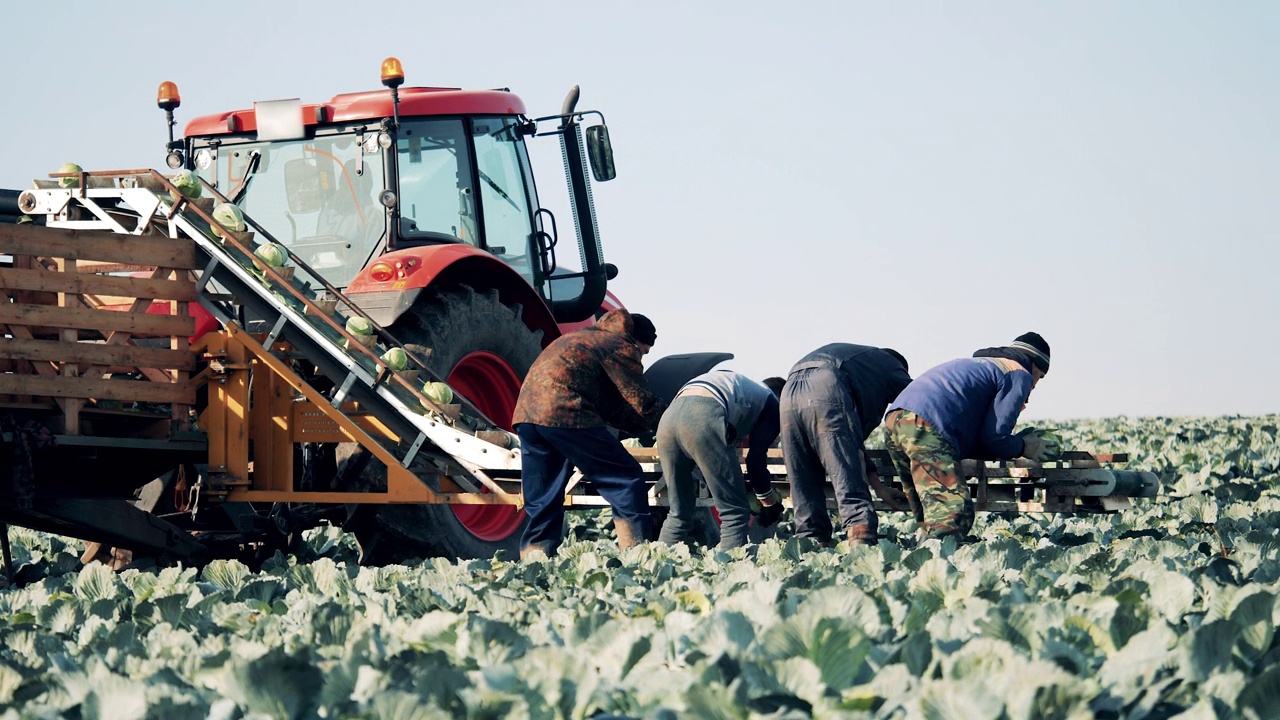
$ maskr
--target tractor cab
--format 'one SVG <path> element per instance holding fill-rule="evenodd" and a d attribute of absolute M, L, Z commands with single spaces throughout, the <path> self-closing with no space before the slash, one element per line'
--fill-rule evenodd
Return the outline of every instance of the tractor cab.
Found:
<path fill-rule="evenodd" d="M 513 278 L 489 278 L 481 285 L 508 288 L 519 279 L 549 308 L 557 323 L 581 322 L 599 308 L 614 268 L 603 261 L 586 168 L 601 182 L 614 176 L 608 133 L 599 112 L 576 113 L 577 88 L 572 91 L 560 114 L 530 120 L 520 98 L 505 90 L 464 90 L 453 88 L 399 87 L 404 78 L 398 61 L 390 57 L 383 65 L 383 90 L 337 95 L 326 103 L 306 104 L 293 100 L 254 103 L 255 108 L 199 117 L 187 124 L 184 142 L 170 142 L 170 166 L 192 168 L 333 286 L 346 291 L 387 326 L 414 303 L 414 290 L 420 290 L 460 258 L 459 247 L 501 261 Z M 525 138 L 559 136 L 571 212 L 582 269 L 561 269 L 556 258 L 559 238 L 555 214 L 540 205 Z M 166 106 L 162 85 L 161 107 L 171 113 L 176 104 L 176 87 Z M 579 124 L 589 115 L 601 119 L 584 134 Z"/>

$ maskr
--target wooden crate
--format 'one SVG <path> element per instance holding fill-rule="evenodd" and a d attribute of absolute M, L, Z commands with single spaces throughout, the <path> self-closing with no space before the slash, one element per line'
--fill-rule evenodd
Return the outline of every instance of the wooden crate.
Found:
<path fill-rule="evenodd" d="M 101 427 L 117 426 L 134 416 L 163 427 L 143 434 L 155 436 L 186 429 L 196 393 L 192 376 L 197 360 L 188 343 L 196 325 L 188 306 L 197 299 L 197 287 L 191 271 L 196 269 L 194 242 L 156 234 L 132 235 L 50 228 L 31 224 L 0 224 L 0 254 L 12 257 L 0 266 L 0 410 L 47 410 L 63 435 L 94 434 L 95 417 Z"/>

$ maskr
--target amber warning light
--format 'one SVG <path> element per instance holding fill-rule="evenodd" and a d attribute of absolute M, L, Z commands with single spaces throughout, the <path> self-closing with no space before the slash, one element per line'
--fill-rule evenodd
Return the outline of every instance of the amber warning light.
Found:
<path fill-rule="evenodd" d="M 166 163 L 170 168 L 177 169 L 183 167 L 185 160 L 182 150 L 183 145 L 181 141 L 175 141 L 174 134 L 175 119 L 173 111 L 180 106 L 181 99 L 176 84 L 171 81 L 163 81 L 159 86 L 157 93 L 157 103 L 160 109 L 165 111 L 169 140 L 166 146 L 167 152 Z"/>
<path fill-rule="evenodd" d="M 381 81 L 383 85 L 389 88 L 396 88 L 403 84 L 404 80 L 404 73 L 403 68 L 399 59 L 394 57 L 388 57 L 382 62 L 381 77 Z"/>
<path fill-rule="evenodd" d="M 171 81 L 164 81 L 159 86 L 157 94 L 157 103 L 160 108 L 167 111 L 171 111 L 179 107 L 181 101 L 178 89 L 175 83 Z"/>

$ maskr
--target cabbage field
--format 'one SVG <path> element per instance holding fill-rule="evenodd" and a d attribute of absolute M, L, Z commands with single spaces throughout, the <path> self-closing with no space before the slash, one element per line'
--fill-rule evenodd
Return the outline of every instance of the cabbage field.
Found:
<path fill-rule="evenodd" d="M 575 515 L 572 539 L 557 559 L 523 563 L 501 559 L 456 563 L 428 560 L 411 566 L 357 567 L 353 544 L 336 529 L 313 531 L 298 557 L 277 556 L 256 573 L 236 562 L 115 573 L 100 565 L 79 566 L 79 545 L 56 537 L 11 530 L 25 583 L 0 590 L 0 718 L 489 718 L 950 718 L 966 720 L 1044 718 L 1270 718 L 1280 711 L 1280 448 L 1277 416 L 1209 419 L 1166 418 L 1075 421 L 1059 425 L 1070 447 L 1131 454 L 1129 467 L 1153 470 L 1162 477 L 1162 495 L 1113 516 L 978 516 L 976 543 L 916 542 L 905 514 L 883 517 L 887 536 L 877 547 L 820 549 L 786 538 L 726 553 L 645 544 L 619 553 L 599 515 Z"/>

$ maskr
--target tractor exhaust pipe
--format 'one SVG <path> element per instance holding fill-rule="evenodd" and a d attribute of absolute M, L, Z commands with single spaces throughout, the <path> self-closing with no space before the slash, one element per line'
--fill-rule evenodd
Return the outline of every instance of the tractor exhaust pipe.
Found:
<path fill-rule="evenodd" d="M 558 322 L 577 322 L 592 317 L 599 308 L 606 294 L 609 269 L 604 262 L 597 223 L 591 196 L 590 185 L 585 172 L 586 164 L 581 128 L 574 114 L 580 95 L 580 87 L 576 85 L 570 89 L 563 103 L 559 131 L 564 164 L 568 172 L 569 196 L 581 250 L 583 290 L 576 298 L 551 301 L 552 311 Z"/>
<path fill-rule="evenodd" d="M 563 103 L 562 108 L 561 115 L 570 115 L 574 112 L 580 96 L 580 86 L 575 85 L 569 91 Z M 568 122 L 567 117 L 565 122 Z"/>

